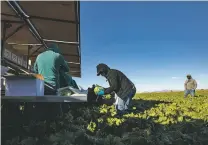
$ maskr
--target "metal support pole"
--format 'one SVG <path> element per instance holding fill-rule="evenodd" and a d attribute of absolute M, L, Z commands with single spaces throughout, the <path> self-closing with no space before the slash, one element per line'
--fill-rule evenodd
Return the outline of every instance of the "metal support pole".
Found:
<path fill-rule="evenodd" d="M 26 14 L 22 9 L 18 3 L 19 2 L 12 0 L 14 1 L 7 1 L 7 2 L 11 8 L 15 11 L 17 15 L 19 15 L 22 20 L 28 25 L 32 33 L 38 40 L 39 41 L 44 45 L 46 49 L 48 48 L 46 44 L 42 39 L 40 35 L 33 25 L 29 19 L 29 16 L 27 15 Z"/>
<path fill-rule="evenodd" d="M 29 66 L 29 62 L 30 54 L 30 50 L 31 50 L 33 46 L 29 45 L 28 48 L 27 63 L 27 68 L 30 72 Z"/>
<path fill-rule="evenodd" d="M 6 28 L 5 24 L 7 23 L 2 23 L 3 27 L 2 25 L 3 29 L 3 33 L 2 31 L 3 35 L 3 37 L 1 41 L 1 59 L 3 59 L 4 49 L 4 43 L 6 32 Z"/>
<path fill-rule="evenodd" d="M 80 31 L 80 1 L 77 1 L 78 5 L 77 3 L 78 7 L 77 5 L 77 15 L 79 23 L 78 26 L 78 39 L 79 43 L 78 48 L 79 50 L 79 54 L 80 58 L 79 56 L 80 70 L 81 70 L 81 44 Z M 80 73 L 80 78 L 81 76 L 81 72 Z"/>
<path fill-rule="evenodd" d="M 75 8 L 74 6 L 75 13 L 76 25 L 76 38 L 77 40 L 75 41 L 79 42 L 79 35 L 78 32 L 79 34 L 78 30 L 79 32 L 78 24 L 79 20 L 78 16 L 79 18 L 78 13 L 78 1 L 74 1 L 75 5 L 74 4 Z M 77 52 L 79 55 L 79 47 L 77 47 Z"/>
<path fill-rule="evenodd" d="M 44 46 L 42 46 L 38 47 L 35 51 L 32 52 L 30 56 L 32 56 L 42 48 Z"/>
<path fill-rule="evenodd" d="M 4 45 L 6 40 L 6 33 L 7 31 L 6 30 L 12 26 L 10 23 L 8 23 L 4 22 L 3 24 L 2 22 L 3 28 L 3 33 L 2 31 L 3 35 L 1 42 L 1 61 L 2 65 L 4 62 L 3 59 L 4 61 L 3 57 L 5 48 L 4 49 Z"/>
<path fill-rule="evenodd" d="M 48 42 L 60 43 L 74 45 L 79 45 L 79 42 L 73 42 L 63 41 L 55 40 L 43 39 L 43 41 Z"/>

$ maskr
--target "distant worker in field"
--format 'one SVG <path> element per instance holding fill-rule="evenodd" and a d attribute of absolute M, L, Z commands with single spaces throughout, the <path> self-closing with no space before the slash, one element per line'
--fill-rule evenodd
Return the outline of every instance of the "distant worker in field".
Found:
<path fill-rule="evenodd" d="M 184 85 L 185 89 L 185 93 L 184 97 L 186 98 L 189 94 L 193 97 L 195 96 L 195 91 L 197 87 L 197 84 L 196 79 L 195 81 L 189 73 L 187 76 L 187 80 L 186 80 Z"/>
<path fill-rule="evenodd" d="M 113 92 L 117 93 L 116 94 L 116 100 L 115 105 L 118 112 L 119 113 L 123 113 L 127 110 L 129 109 L 132 99 L 135 95 L 136 91 L 135 85 L 120 71 L 115 69 L 110 69 L 106 64 L 100 63 L 102 64 L 97 65 L 97 76 L 101 75 L 102 76 L 106 78 L 109 83 L 110 87 L 109 88 L 105 88 L 104 91 L 102 90 L 95 95 L 105 95 L 110 94 Z"/>
<path fill-rule="evenodd" d="M 48 49 L 44 52 L 38 55 L 36 59 L 36 61 L 34 65 L 34 69 L 35 73 L 41 74 L 44 78 L 45 82 L 49 84 L 56 90 L 60 88 L 60 69 L 65 72 L 67 72 L 69 71 L 69 67 L 67 63 L 65 62 L 64 58 L 60 53 L 60 51 L 57 45 L 55 44 L 51 44 Z"/>

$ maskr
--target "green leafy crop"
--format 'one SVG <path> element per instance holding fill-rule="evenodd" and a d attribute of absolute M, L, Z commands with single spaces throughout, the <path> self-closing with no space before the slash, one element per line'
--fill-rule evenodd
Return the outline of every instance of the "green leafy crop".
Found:
<path fill-rule="evenodd" d="M 197 96 L 193 97 L 183 98 L 183 92 L 153 93 L 146 93 L 136 94 L 129 112 L 121 116 L 118 116 L 114 106 L 102 105 L 83 103 L 67 103 L 62 104 L 58 103 L 43 103 L 42 105 L 39 103 L 14 103 L 2 102 L 2 140 L 4 145 L 77 145 L 208 145 L 208 90 L 196 90 Z"/>

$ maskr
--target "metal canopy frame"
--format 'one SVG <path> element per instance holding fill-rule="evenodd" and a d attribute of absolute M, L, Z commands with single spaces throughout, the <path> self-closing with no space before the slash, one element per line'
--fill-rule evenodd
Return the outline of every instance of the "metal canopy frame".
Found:
<path fill-rule="evenodd" d="M 4 46 L 5 43 L 11 45 L 20 52 L 25 55 L 32 60 L 33 64 L 38 54 L 42 52 L 48 48 L 48 44 L 55 43 L 59 45 L 61 52 L 65 59 L 69 63 L 70 69 L 70 74 L 75 77 L 81 77 L 81 63 L 80 40 L 80 1 L 56 1 L 52 2 L 48 1 L 16 1 L 1 1 L 1 5 L 3 5 L 1 13 L 2 19 L 1 21 L 2 25 L 2 54 L 3 56 Z"/>

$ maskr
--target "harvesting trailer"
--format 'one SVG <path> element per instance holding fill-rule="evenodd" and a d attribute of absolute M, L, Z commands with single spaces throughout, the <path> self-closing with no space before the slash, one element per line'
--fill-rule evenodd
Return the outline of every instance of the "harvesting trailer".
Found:
<path fill-rule="evenodd" d="M 1 39 L 1 70 L 5 70 L 1 76 L 1 92 L 2 96 L 1 99 L 28 102 L 26 101 L 39 102 L 62 102 L 66 101 L 81 102 L 87 102 L 87 90 L 84 90 L 80 87 L 77 89 L 67 87 L 73 92 L 72 95 L 67 97 L 53 95 L 49 94 L 54 91 L 52 87 L 46 83 L 41 87 L 41 83 L 36 83 L 36 87 L 39 88 L 39 94 L 41 94 L 41 88 L 44 88 L 44 96 L 37 96 L 19 95 L 14 96 L 10 95 L 6 95 L 8 87 L 18 89 L 19 86 L 30 86 L 26 80 L 39 79 L 36 75 L 31 75 L 33 69 L 32 67 L 38 54 L 47 49 L 49 44 L 54 43 L 58 44 L 65 59 L 68 63 L 70 68 L 70 73 L 72 77 L 81 77 L 81 60 L 80 37 L 80 1 L 1 1 L 1 32 L 2 30 Z M 20 84 L 7 85 L 5 90 L 3 81 L 6 79 L 6 85 L 9 81 L 18 83 Z M 28 90 L 27 88 L 23 88 L 22 92 Z"/>

